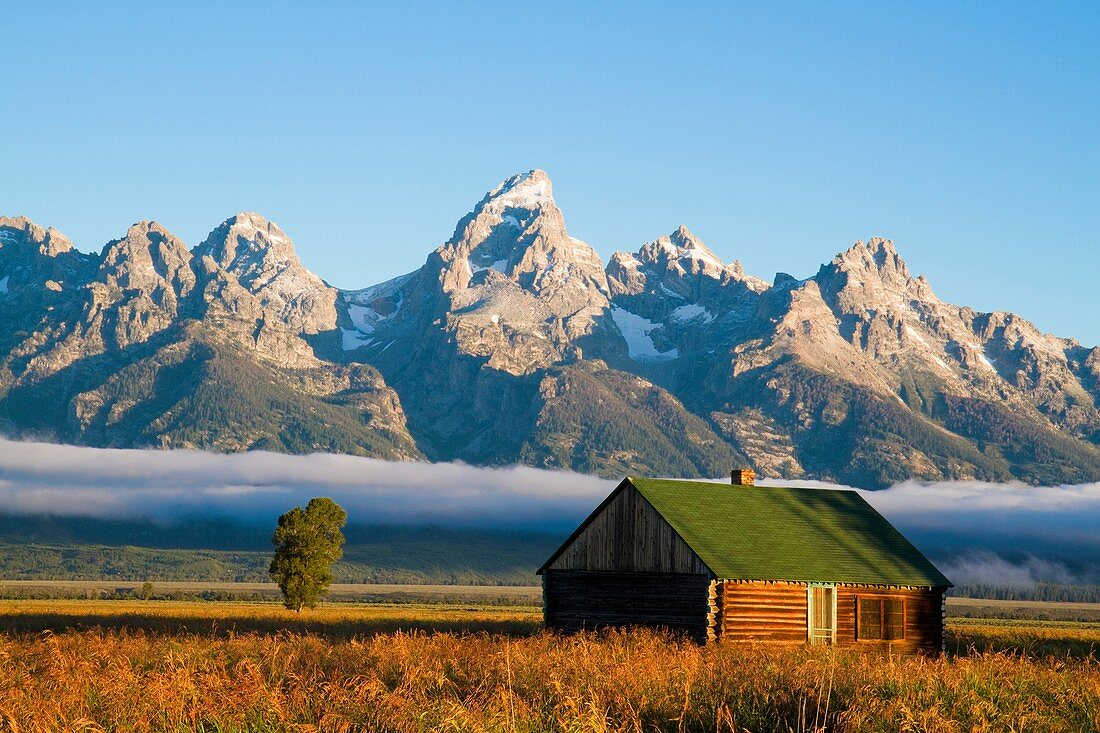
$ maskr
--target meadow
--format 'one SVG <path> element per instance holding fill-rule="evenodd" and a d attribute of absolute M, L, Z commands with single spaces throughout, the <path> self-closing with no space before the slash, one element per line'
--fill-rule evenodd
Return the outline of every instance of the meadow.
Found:
<path fill-rule="evenodd" d="M 0 602 L 0 732 L 21 733 L 37 731 L 253 731 L 517 731 L 1090 731 L 1100 729 L 1100 625 L 1092 622 L 955 618 L 951 622 L 947 656 L 935 659 L 870 656 L 824 648 L 784 648 L 722 644 L 700 647 L 645 630 L 559 637 L 541 631 L 538 607 L 456 603 L 332 604 L 298 615 L 270 603 L 14 600 Z"/>

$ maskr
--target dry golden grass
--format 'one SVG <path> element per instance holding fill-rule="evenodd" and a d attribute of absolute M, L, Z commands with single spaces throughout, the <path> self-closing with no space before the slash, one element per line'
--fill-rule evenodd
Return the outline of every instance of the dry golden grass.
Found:
<path fill-rule="evenodd" d="M 163 634 L 189 634 L 223 636 L 236 634 L 284 632 L 316 634 L 328 638 L 348 638 L 359 635 L 401 631 L 456 632 L 484 631 L 518 636 L 532 633 L 541 626 L 541 610 L 532 606 L 510 607 L 440 604 L 340 604 L 326 605 L 298 614 L 275 603 L 232 603 L 210 602 L 82 600 L 0 600 L 0 629 L 21 632 L 97 629 L 114 630 L 140 630 Z"/>
<path fill-rule="evenodd" d="M 1006 651 L 1034 657 L 1089 657 L 1100 661 L 1100 623 L 985 619 L 959 619 L 948 620 L 948 651 L 957 654 L 961 652 Z"/>
<path fill-rule="evenodd" d="M 1100 729 L 1100 667 L 1094 653 L 1079 654 L 1078 642 L 1100 646 L 1100 631 L 1093 625 L 1036 628 L 1032 632 L 1052 644 L 1063 638 L 1069 645 L 1062 657 L 1039 657 L 1026 653 L 968 651 L 972 644 L 1011 647 L 1029 633 L 1024 626 L 971 624 L 957 630 L 960 656 L 894 659 L 818 649 L 717 644 L 702 648 L 644 631 L 558 637 L 538 631 L 535 609 L 473 609 L 421 607 L 322 608 L 301 618 L 271 606 L 151 603 L 17 603 L 0 604 L 0 628 L 41 628 L 50 623 L 56 631 L 8 631 L 0 634 L 0 730 L 5 731 L 476 731 L 971 731 L 1090 731 Z M 296 620 L 308 633 L 269 631 Z M 391 630 L 400 627 L 447 628 L 444 632 Z M 206 626 L 180 629 L 200 617 Z"/>
<path fill-rule="evenodd" d="M 509 600 L 530 605 L 541 602 L 541 586 L 487 585 L 443 585 L 395 583 L 348 584 L 332 583 L 326 599 L 344 601 L 367 597 L 372 601 L 384 596 L 404 603 L 411 600 L 454 602 L 455 598 L 485 601 L 496 604 Z M 87 600 L 98 596 L 126 592 L 137 593 L 144 582 L 126 581 L 50 580 L 18 580 L 0 579 L 0 592 L 11 598 L 34 598 L 34 592 L 46 598 L 72 598 L 78 600 Z M 245 596 L 262 596 L 261 600 L 277 600 L 281 594 L 276 583 L 159 581 L 152 584 L 155 594 L 162 597 L 173 594 L 192 594 L 197 596 L 205 593 Z"/>

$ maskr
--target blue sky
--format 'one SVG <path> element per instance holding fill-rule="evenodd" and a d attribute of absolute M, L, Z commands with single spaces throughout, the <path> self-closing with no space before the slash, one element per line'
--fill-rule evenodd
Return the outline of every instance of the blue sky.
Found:
<path fill-rule="evenodd" d="M 605 257 L 687 224 L 725 259 L 741 258 L 749 272 L 769 278 L 779 269 L 803 277 L 858 238 L 891 236 L 915 273 L 926 273 L 940 297 L 978 309 L 1013 309 L 1050 331 L 1100 345 L 1095 289 L 1100 267 L 1100 3 L 1083 3 L 497 4 L 187 4 L 5 4 L 0 76 L 6 104 L 0 119 L 0 213 L 23 213 L 70 235 L 82 250 L 97 249 L 138 219 L 155 218 L 193 245 L 235 210 L 259 210 L 289 231 L 305 264 L 339 287 L 362 287 L 417 267 L 488 188 L 512 173 L 540 166 L 549 172 L 572 234 L 590 241 Z"/>

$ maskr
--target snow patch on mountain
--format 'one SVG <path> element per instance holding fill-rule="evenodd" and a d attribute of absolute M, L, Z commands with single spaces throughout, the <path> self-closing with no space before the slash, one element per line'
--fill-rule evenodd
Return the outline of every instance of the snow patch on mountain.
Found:
<path fill-rule="evenodd" d="M 353 351 L 363 346 L 367 346 L 373 343 L 373 338 L 357 330 L 341 328 L 342 344 L 343 351 Z"/>
<path fill-rule="evenodd" d="M 358 331 L 369 334 L 375 332 L 374 323 L 382 320 L 386 320 L 388 317 L 379 316 L 374 310 L 366 306 L 352 303 L 348 305 L 347 311 L 349 318 Z"/>
<path fill-rule="evenodd" d="M 344 297 L 348 302 L 368 303 L 382 297 L 391 296 L 395 294 L 399 295 L 401 287 L 407 283 L 417 272 L 410 272 L 375 285 L 358 290 L 342 291 Z"/>
<path fill-rule="evenodd" d="M 662 327 L 661 323 L 656 323 L 618 306 L 613 305 L 610 310 L 612 318 L 622 334 L 627 345 L 630 358 L 639 362 L 660 362 L 672 360 L 679 357 L 678 348 L 673 348 L 663 352 L 659 351 L 651 336 L 652 332 Z"/>
<path fill-rule="evenodd" d="M 681 305 L 671 312 L 671 318 L 680 321 L 701 320 L 703 324 L 712 322 L 716 317 L 703 306 L 695 303 Z"/>
<path fill-rule="evenodd" d="M 535 170 L 527 173 L 514 176 L 503 183 L 489 194 L 489 198 L 502 207 L 509 207 L 531 209 L 552 201 L 552 193 L 549 180 L 542 171 Z"/>
<path fill-rule="evenodd" d="M 342 291 L 348 318 L 360 333 L 369 335 L 375 333 L 379 325 L 392 320 L 400 311 L 405 302 L 401 289 L 416 273 L 408 273 L 373 286 L 357 291 Z M 346 345 L 348 338 L 345 334 L 344 340 Z"/>
<path fill-rule="evenodd" d="M 659 287 L 662 293 L 663 293 L 667 296 L 680 300 L 686 300 L 685 296 L 675 292 L 669 288 L 664 282 L 659 283 Z"/>
<path fill-rule="evenodd" d="M 480 266 L 468 261 L 468 265 L 473 275 L 487 270 L 494 270 L 503 274 L 506 274 L 508 258 L 502 258 L 497 260 L 496 260 L 486 266 Z"/>
<path fill-rule="evenodd" d="M 667 254 L 668 258 L 681 273 L 687 272 L 680 261 L 685 260 L 697 260 L 711 265 L 718 270 L 724 270 L 727 266 L 712 253 L 697 246 L 693 241 L 684 246 L 677 246 L 670 241 L 662 239 L 658 241 L 660 248 Z"/>

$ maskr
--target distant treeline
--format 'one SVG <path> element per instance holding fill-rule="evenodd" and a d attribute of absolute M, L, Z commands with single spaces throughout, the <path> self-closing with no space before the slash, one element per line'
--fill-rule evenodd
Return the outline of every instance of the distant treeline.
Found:
<path fill-rule="evenodd" d="M 949 594 L 954 596 L 998 600 L 1100 603 L 1100 585 L 1069 585 L 1049 583 L 1036 583 L 1032 585 L 1015 585 L 969 584 L 957 586 Z"/>
<path fill-rule="evenodd" d="M 267 582 L 272 550 L 270 539 L 273 528 L 222 518 L 189 517 L 167 524 L 141 519 L 108 519 L 44 516 L 17 516 L 0 514 L 0 580 L 81 580 L 129 583 L 180 581 L 206 583 Z M 424 526 L 384 526 L 348 525 L 344 558 L 334 568 L 336 583 L 388 583 L 470 585 L 538 585 L 536 570 L 558 546 L 566 533 L 445 528 Z M 1067 560 L 1063 564 L 1083 584 L 967 584 L 954 588 L 951 595 L 987 599 L 1085 602 L 1100 603 L 1095 564 Z M 1008 563 L 1025 564 L 1027 555 L 1002 555 Z"/>
<path fill-rule="evenodd" d="M 5 587 L 0 584 L 0 599 L 7 600 L 141 600 L 204 601 L 259 602 L 272 602 L 280 600 L 280 595 L 276 589 L 270 592 L 252 591 L 210 590 L 158 590 L 155 585 L 148 589 L 130 587 L 85 589 L 81 588 L 53 587 Z"/>
<path fill-rule="evenodd" d="M 171 549 L 93 545 L 21 545 L 0 543 L 0 580 L 87 580 L 117 582 L 169 581 L 222 583 L 271 581 L 267 572 L 271 552 Z M 448 540 L 454 538 L 426 536 L 417 541 L 347 546 L 344 559 L 334 566 L 335 583 L 386 583 L 484 585 L 535 585 L 537 565 L 553 550 L 540 545 L 514 544 L 488 537 L 478 551 L 465 552 L 461 544 Z"/>
<path fill-rule="evenodd" d="M 281 593 L 274 587 L 269 590 L 239 590 L 230 588 L 194 589 L 184 590 L 159 587 L 152 582 L 139 587 L 76 588 L 59 586 L 27 587 L 13 587 L 0 585 L 0 600 L 96 600 L 218 602 L 281 604 Z M 470 593 L 457 586 L 452 593 L 422 592 L 414 585 L 407 591 L 398 590 L 372 591 L 341 590 L 325 597 L 324 604 L 362 603 L 463 605 L 503 607 L 532 606 L 533 596 L 515 593 L 502 588 L 500 594 Z"/>
<path fill-rule="evenodd" d="M 63 580 L 223 582 L 266 582 L 273 549 L 270 539 L 274 527 L 222 518 L 191 517 L 164 524 L 145 519 L 112 519 L 48 516 L 17 516 L 0 514 L 0 580 Z M 347 526 L 344 558 L 334 568 L 337 583 L 404 583 L 482 585 L 537 585 L 535 571 L 565 536 L 527 531 L 460 529 L 429 526 L 353 525 Z"/>

